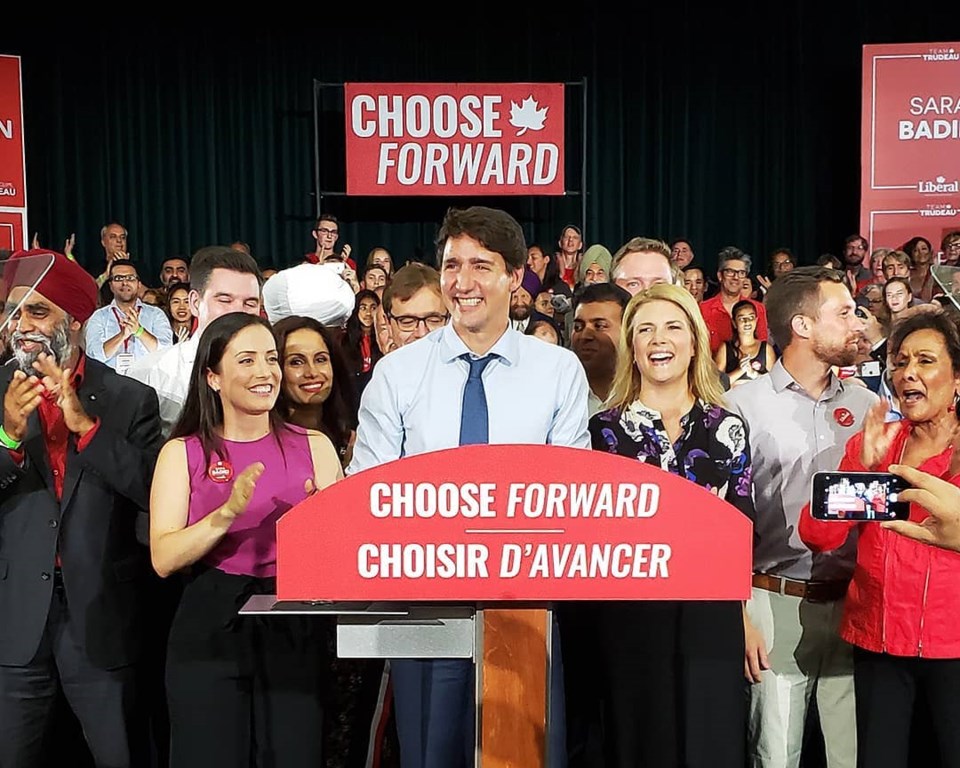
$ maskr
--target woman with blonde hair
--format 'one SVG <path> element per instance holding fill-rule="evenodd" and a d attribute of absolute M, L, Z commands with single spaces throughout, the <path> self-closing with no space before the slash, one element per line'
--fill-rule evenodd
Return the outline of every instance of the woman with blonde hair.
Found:
<path fill-rule="evenodd" d="M 597 645 L 604 649 L 601 663 L 603 692 L 609 720 L 605 749 L 607 766 L 700 766 L 742 768 L 747 709 L 743 678 L 744 636 L 740 601 L 646 601 L 605 603 L 594 606 Z M 593 448 L 636 459 L 681 476 L 710 490 L 752 519 L 751 464 L 746 428 L 741 418 L 723 407 L 723 392 L 709 346 L 709 334 L 693 297 L 681 287 L 659 283 L 633 296 L 624 313 L 616 372 L 608 401 L 614 407 L 593 417 L 589 424 Z M 662 514 L 682 514 L 682 510 L 665 509 Z"/>

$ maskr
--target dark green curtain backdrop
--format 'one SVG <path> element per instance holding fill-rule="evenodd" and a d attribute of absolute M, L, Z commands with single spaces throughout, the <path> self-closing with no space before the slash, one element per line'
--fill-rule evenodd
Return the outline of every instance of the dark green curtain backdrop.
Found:
<path fill-rule="evenodd" d="M 600 242 L 614 250 L 630 236 L 689 237 L 702 261 L 710 267 L 720 246 L 738 244 L 762 265 L 773 246 L 788 245 L 806 262 L 839 245 L 858 226 L 860 69 L 862 43 L 960 40 L 960 14 L 885 2 L 813 3 L 794 1 L 704 7 L 681 0 L 654 9 L 616 15 L 584 6 L 518 7 L 506 13 L 491 6 L 447 6 L 435 14 L 336 10 L 249 21 L 120 22 L 56 21 L 35 29 L 10 25 L 0 30 L 0 51 L 23 55 L 30 230 L 39 232 L 44 245 L 58 247 L 69 233 L 76 232 L 78 257 L 92 270 L 100 267 L 99 227 L 114 219 L 129 227 L 131 252 L 154 276 L 164 256 L 191 253 L 205 244 L 245 240 L 263 266 L 295 264 L 313 245 L 310 235 L 315 209 L 314 81 L 581 81 L 587 82 L 587 177 L 580 175 L 580 88 L 569 89 L 567 187 L 587 190 L 585 221 L 581 221 L 581 198 L 323 198 L 322 206 L 342 218 L 341 237 L 361 259 L 375 244 L 389 247 L 397 261 L 431 257 L 435 229 L 448 204 L 482 202 L 507 208 L 523 223 L 528 239 L 554 245 L 563 223 L 583 224 L 587 243 Z M 341 91 L 321 88 L 319 161 L 324 189 L 343 189 Z"/>

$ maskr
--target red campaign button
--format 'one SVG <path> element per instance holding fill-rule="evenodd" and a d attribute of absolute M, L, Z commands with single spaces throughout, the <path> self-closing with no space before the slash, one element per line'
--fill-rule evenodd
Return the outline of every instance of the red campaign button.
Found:
<path fill-rule="evenodd" d="M 225 483 L 230 481 L 233 475 L 232 464 L 221 460 L 211 464 L 208 470 L 208 476 L 213 482 L 220 483 Z"/>
<path fill-rule="evenodd" d="M 854 421 L 854 417 L 851 411 L 845 408 L 836 408 L 833 415 L 837 423 L 844 427 L 849 427 L 853 425 Z"/>

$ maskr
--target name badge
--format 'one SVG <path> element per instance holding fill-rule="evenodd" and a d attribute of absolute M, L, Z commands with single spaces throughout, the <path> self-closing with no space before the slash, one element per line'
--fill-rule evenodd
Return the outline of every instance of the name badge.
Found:
<path fill-rule="evenodd" d="M 129 353 L 119 353 L 117 357 L 116 371 L 121 375 L 126 375 L 134 362 L 134 355 Z"/>
<path fill-rule="evenodd" d="M 881 375 L 881 367 L 879 361 L 874 360 L 872 361 L 867 361 L 861 364 L 861 375 L 868 377 L 876 377 Z"/>

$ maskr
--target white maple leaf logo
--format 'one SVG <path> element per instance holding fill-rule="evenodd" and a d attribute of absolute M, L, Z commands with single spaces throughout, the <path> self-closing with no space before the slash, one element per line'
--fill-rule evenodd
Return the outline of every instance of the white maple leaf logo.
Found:
<path fill-rule="evenodd" d="M 532 96 L 528 96 L 519 105 L 511 100 L 510 115 L 509 121 L 512 126 L 520 129 L 516 136 L 521 136 L 529 129 L 538 131 L 543 129 L 548 110 L 548 106 L 539 110 L 539 104 Z"/>
<path fill-rule="evenodd" d="M 936 178 L 936 183 L 941 184 L 945 182 L 945 177 L 941 175 Z"/>

